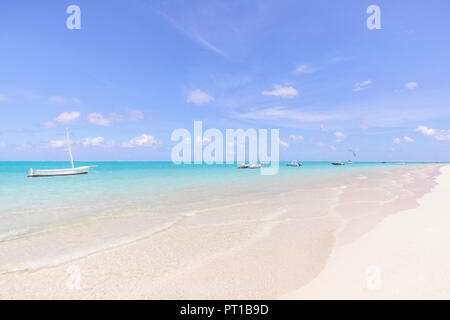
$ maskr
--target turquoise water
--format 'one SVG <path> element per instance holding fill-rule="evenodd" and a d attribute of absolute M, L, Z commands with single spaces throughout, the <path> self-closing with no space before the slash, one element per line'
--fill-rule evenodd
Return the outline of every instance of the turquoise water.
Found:
<path fill-rule="evenodd" d="M 328 162 L 304 162 L 302 167 L 287 167 L 285 162 L 280 163 L 278 174 L 271 176 L 262 176 L 259 169 L 237 169 L 236 165 L 176 165 L 171 162 L 76 162 L 77 166 L 96 166 L 86 175 L 38 178 L 27 178 L 28 169 L 56 169 L 69 167 L 67 162 L 0 162 L 0 240 L 14 236 L 61 226 L 104 216 L 118 216 L 131 213 L 157 214 L 162 215 L 178 210 L 183 211 L 219 197 L 224 201 L 237 194 L 260 192 L 271 190 L 282 192 L 294 187 L 304 185 L 310 186 L 315 183 L 328 183 L 373 170 L 399 167 L 401 163 L 365 163 L 361 162 L 339 166 L 333 166 Z"/>
<path fill-rule="evenodd" d="M 394 166 L 398 167 L 399 163 L 374 163 L 364 162 L 341 166 L 333 166 L 328 162 L 304 162 L 302 168 L 286 167 L 285 162 L 280 163 L 279 174 L 272 176 L 261 176 L 259 170 L 237 169 L 235 165 L 176 165 L 171 162 L 77 162 L 76 166 L 93 165 L 98 166 L 90 170 L 89 175 L 40 178 L 26 178 L 29 168 L 38 169 L 56 169 L 69 167 L 67 162 L 0 162 L 0 211 L 10 208 L 25 206 L 48 205 L 75 199 L 87 199 L 108 196 L 115 196 L 137 198 L 143 197 L 147 199 L 158 194 L 189 188 L 223 185 L 266 183 L 287 179 L 303 180 L 308 181 L 312 179 L 327 179 L 334 175 L 345 175 L 351 172 L 355 173 L 370 169 Z"/>
<path fill-rule="evenodd" d="M 23 270 L 62 262 L 142 238 L 183 223 L 205 223 L 212 221 L 216 224 L 222 221 L 240 221 L 251 214 L 256 224 L 271 218 L 266 218 L 288 213 L 308 218 L 327 210 L 337 203 L 341 191 L 350 184 L 364 186 L 365 180 L 380 177 L 380 181 L 390 181 L 393 173 L 414 163 L 368 163 L 359 162 L 336 167 L 327 162 L 303 162 L 303 167 L 287 167 L 285 162 L 280 163 L 278 175 L 262 176 L 259 169 L 239 169 L 234 165 L 175 165 L 170 162 L 76 162 L 77 166 L 96 166 L 86 175 L 39 178 L 27 178 L 28 169 L 59 169 L 68 167 L 68 162 L 0 162 L 0 270 Z"/>

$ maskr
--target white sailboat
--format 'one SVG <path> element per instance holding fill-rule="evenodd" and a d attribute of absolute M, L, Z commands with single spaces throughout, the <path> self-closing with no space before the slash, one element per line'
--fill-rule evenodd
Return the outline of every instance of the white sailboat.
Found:
<path fill-rule="evenodd" d="M 39 170 L 35 170 L 31 168 L 27 177 L 31 178 L 36 177 L 42 177 L 63 176 L 73 175 L 88 174 L 89 169 L 95 166 L 90 166 L 76 167 L 75 169 L 71 148 L 71 141 L 69 137 L 69 132 L 66 127 L 66 134 L 68 149 L 70 157 L 71 163 L 71 168 L 63 169 L 55 169 Z"/>

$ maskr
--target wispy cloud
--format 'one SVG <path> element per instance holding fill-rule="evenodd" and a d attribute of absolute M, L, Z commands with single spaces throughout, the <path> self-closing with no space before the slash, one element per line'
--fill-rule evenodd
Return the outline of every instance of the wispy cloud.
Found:
<path fill-rule="evenodd" d="M 417 88 L 419 85 L 419 83 L 417 82 L 409 82 L 405 84 L 404 87 L 409 90 L 413 90 Z"/>
<path fill-rule="evenodd" d="M 293 71 L 295 75 L 308 74 L 314 73 L 318 70 L 310 65 L 304 64 L 298 67 Z"/>
<path fill-rule="evenodd" d="M 288 148 L 289 147 L 289 143 L 280 139 L 279 140 L 280 147 L 281 146 L 285 148 Z"/>
<path fill-rule="evenodd" d="M 114 113 L 112 113 L 108 115 L 102 115 L 101 113 L 96 112 L 88 114 L 88 122 L 100 126 L 110 126 L 112 125 L 114 121 L 119 121 L 124 119 L 124 117 L 118 114 Z"/>
<path fill-rule="evenodd" d="M 55 95 L 57 96 L 52 96 L 48 99 L 49 101 L 50 102 L 60 104 L 67 104 L 65 103 L 77 104 L 81 103 L 81 100 L 78 98 L 67 98 L 63 96 L 59 96 Z"/>
<path fill-rule="evenodd" d="M 144 119 L 144 114 L 141 110 L 133 109 L 129 109 L 128 112 L 130 120 L 135 121 L 141 120 Z"/>
<path fill-rule="evenodd" d="M 205 39 L 202 36 L 198 35 L 197 35 L 193 37 L 206 48 L 226 58 L 227 57 L 225 53 L 214 45 Z"/>
<path fill-rule="evenodd" d="M 161 11 L 157 11 L 160 15 L 164 17 L 173 27 L 183 34 L 201 45 L 205 48 L 227 59 L 226 53 L 215 45 L 211 43 L 212 42 L 207 40 L 201 35 L 200 35 L 198 31 L 194 31 L 190 28 L 185 25 L 181 25 L 178 23 L 170 16 L 166 13 Z"/>
<path fill-rule="evenodd" d="M 86 138 L 81 141 L 81 144 L 86 147 L 95 147 L 102 146 L 104 141 L 104 138 L 99 136 L 100 137 L 90 138 Z"/>
<path fill-rule="evenodd" d="M 72 111 L 74 112 L 65 112 L 61 113 L 58 117 L 55 118 L 55 121 L 63 124 L 67 124 L 72 123 L 80 117 L 80 112 L 76 111 Z"/>
<path fill-rule="evenodd" d="M 43 127 L 50 128 L 55 127 L 56 125 L 55 123 L 51 121 L 46 121 L 48 122 L 44 122 L 42 125 Z"/>
<path fill-rule="evenodd" d="M 300 135 L 296 136 L 298 135 L 291 134 L 290 137 L 289 137 L 292 142 L 300 142 L 304 141 L 304 137 Z"/>
<path fill-rule="evenodd" d="M 364 81 L 355 83 L 353 90 L 354 92 L 358 92 L 365 89 L 370 88 L 370 87 L 372 84 L 373 83 L 372 80 L 368 80 Z"/>
<path fill-rule="evenodd" d="M 274 107 L 262 109 L 236 115 L 240 118 L 256 120 L 282 120 L 287 119 L 304 122 L 320 122 L 328 120 L 337 119 L 341 117 L 340 115 L 328 113 L 313 113 L 305 112 L 280 106 L 281 107 Z"/>
<path fill-rule="evenodd" d="M 67 141 L 65 140 L 51 140 L 50 142 L 44 145 L 46 147 L 55 149 L 64 148 L 67 146 Z"/>
<path fill-rule="evenodd" d="M 336 131 L 334 134 L 337 138 L 341 139 L 345 139 L 347 136 L 347 135 L 340 131 Z"/>
<path fill-rule="evenodd" d="M 4 94 L 0 93 L 0 101 L 5 101 L 9 100 L 9 97 Z"/>
<path fill-rule="evenodd" d="M 188 92 L 187 100 L 186 101 L 187 103 L 202 104 L 214 101 L 214 97 L 211 96 L 205 92 L 199 89 L 195 90 Z"/>
<path fill-rule="evenodd" d="M 417 131 L 427 136 L 430 136 L 435 138 L 436 140 L 441 141 L 450 141 L 450 129 L 439 130 L 437 129 L 429 128 L 425 126 L 418 126 L 416 130 Z"/>
<path fill-rule="evenodd" d="M 291 99 L 298 95 L 298 90 L 290 86 L 283 87 L 283 86 L 275 84 L 273 90 L 269 91 L 262 91 L 262 95 L 275 96 L 288 99 Z"/>
<path fill-rule="evenodd" d="M 128 148 L 145 147 L 153 147 L 161 143 L 153 136 L 145 134 L 141 134 L 143 135 L 134 138 L 129 141 L 122 144 L 122 147 Z"/>
<path fill-rule="evenodd" d="M 416 131 L 417 131 L 425 135 L 429 136 L 433 136 L 436 132 L 436 130 L 431 128 L 426 127 L 428 126 L 421 126 L 423 125 L 416 127 Z"/>
<path fill-rule="evenodd" d="M 192 91 L 191 91 L 188 93 L 187 100 L 188 103 L 200 104 L 204 104 L 209 102 L 214 101 L 214 98 L 210 95 L 206 93 L 199 89 L 197 89 Z"/>
<path fill-rule="evenodd" d="M 408 136 L 404 136 L 403 139 L 402 139 L 398 137 L 394 139 L 394 143 L 396 144 L 400 144 L 404 142 L 409 143 L 414 143 L 415 141 L 414 139 Z"/>

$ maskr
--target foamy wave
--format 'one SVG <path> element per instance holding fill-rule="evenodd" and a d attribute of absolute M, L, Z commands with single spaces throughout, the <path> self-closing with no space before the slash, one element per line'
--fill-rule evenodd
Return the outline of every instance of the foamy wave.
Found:
<path fill-rule="evenodd" d="M 31 230 L 28 228 L 23 228 L 21 229 L 11 230 L 5 233 L 1 234 L 0 235 L 0 241 L 6 240 L 6 239 L 14 237 L 28 233 Z"/>
<path fill-rule="evenodd" d="M 86 249 L 77 251 L 69 254 L 64 254 L 54 257 L 30 261 L 22 263 L 15 267 L 6 269 L 8 270 L 0 273 L 35 270 L 47 267 L 54 267 L 65 263 L 71 261 L 94 254 L 99 252 L 128 244 L 148 237 L 156 233 L 167 230 L 178 222 L 178 221 L 169 222 L 161 225 L 153 229 L 135 236 L 125 237 L 109 243 Z"/>
<path fill-rule="evenodd" d="M 281 209 L 277 211 L 276 211 L 265 216 L 261 218 L 261 221 L 272 221 L 282 216 L 287 213 L 287 210 L 285 209 Z"/>
<path fill-rule="evenodd" d="M 197 211 L 195 210 L 191 211 L 181 213 L 182 216 L 185 217 L 192 217 L 197 215 Z"/>

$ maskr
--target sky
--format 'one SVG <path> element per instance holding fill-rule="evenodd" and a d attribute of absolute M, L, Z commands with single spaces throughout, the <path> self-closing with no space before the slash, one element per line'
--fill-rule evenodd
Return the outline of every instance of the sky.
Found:
<path fill-rule="evenodd" d="M 170 160 L 170 151 L 176 143 L 170 140 L 171 133 L 179 127 L 192 131 L 194 120 L 202 120 L 204 129 L 280 129 L 280 158 L 284 160 L 369 160 L 450 161 L 450 80 L 449 1 L 322 0 L 310 1 L 288 0 L 269 1 L 237 0 L 218 1 L 208 0 L 173 1 L 119 0 L 44 0 L 40 1 L 2 0 L 0 6 L 0 161 L 37 160 L 67 160 L 63 135 L 67 126 L 71 133 L 74 157 L 79 160 Z M 81 29 L 68 29 L 66 25 L 69 5 L 78 5 L 81 11 Z M 365 10 L 374 3 L 380 7 L 381 29 L 368 29 L 366 22 L 370 15 Z"/>

